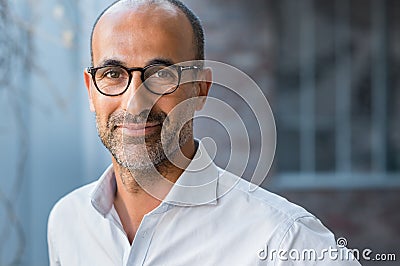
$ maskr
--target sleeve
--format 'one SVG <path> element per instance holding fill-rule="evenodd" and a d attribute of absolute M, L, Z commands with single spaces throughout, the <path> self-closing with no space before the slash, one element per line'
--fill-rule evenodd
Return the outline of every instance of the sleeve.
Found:
<path fill-rule="evenodd" d="M 337 245 L 334 236 L 318 219 L 313 216 L 306 216 L 294 220 L 287 228 L 284 232 L 277 249 L 273 250 L 272 249 L 268 250 L 270 258 L 275 262 L 271 265 L 280 266 L 294 266 L 298 265 L 309 266 L 319 265 L 324 266 L 357 266 L 361 265 L 357 260 L 353 254 L 354 250 L 347 249 L 345 245 Z M 266 263 L 260 265 L 267 265 L 267 261 L 263 261 Z"/>
<path fill-rule="evenodd" d="M 49 216 L 47 230 L 48 253 L 49 257 L 49 265 L 52 266 L 61 266 L 61 265 L 58 254 L 56 244 L 55 246 L 56 240 L 54 234 L 54 211 L 52 211 Z"/>

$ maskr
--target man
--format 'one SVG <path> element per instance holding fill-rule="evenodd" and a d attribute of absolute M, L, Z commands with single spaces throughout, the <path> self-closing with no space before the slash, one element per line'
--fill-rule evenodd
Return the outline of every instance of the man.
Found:
<path fill-rule="evenodd" d="M 337 248 L 333 235 L 315 217 L 299 207 L 274 194 L 261 189 L 249 191 L 247 182 L 215 166 L 207 154 L 202 144 L 194 140 L 192 120 L 195 111 L 202 109 L 211 84 L 211 72 L 199 63 L 189 61 L 204 59 L 204 43 L 203 30 L 197 17 L 178 0 L 122 0 L 111 5 L 100 15 L 93 28 L 91 43 L 92 66 L 84 72 L 84 80 L 88 91 L 91 110 L 95 112 L 98 132 L 102 142 L 112 155 L 112 164 L 98 180 L 67 195 L 56 204 L 49 217 L 48 234 L 50 265 L 288 265 L 296 259 L 288 258 L 288 250 L 315 249 L 319 257 L 325 250 Z M 327 256 L 321 260 L 313 259 L 300 260 L 298 265 L 360 265 L 354 261 L 332 260 Z M 284 250 L 286 254 L 275 252 L 270 253 L 271 249 Z"/>

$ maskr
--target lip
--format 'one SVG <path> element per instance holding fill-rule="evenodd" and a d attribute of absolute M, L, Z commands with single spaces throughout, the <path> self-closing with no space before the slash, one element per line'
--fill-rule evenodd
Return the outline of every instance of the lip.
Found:
<path fill-rule="evenodd" d="M 142 136 L 148 134 L 154 133 L 155 132 L 159 129 L 161 125 L 159 123 L 155 123 L 137 124 L 132 123 L 130 124 L 125 124 L 117 126 L 117 127 L 122 129 L 124 135 L 133 136 Z"/>

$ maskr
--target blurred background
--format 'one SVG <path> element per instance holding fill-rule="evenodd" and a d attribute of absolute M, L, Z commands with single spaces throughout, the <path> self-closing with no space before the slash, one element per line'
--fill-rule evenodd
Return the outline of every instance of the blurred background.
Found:
<path fill-rule="evenodd" d="M 246 1 L 232 0 L 185 0 L 203 21 L 207 43 L 207 59 L 225 62 L 239 68 L 253 78 L 266 95 L 275 116 L 278 140 L 275 160 L 269 175 L 261 185 L 304 207 L 314 214 L 339 237 L 345 237 L 350 248 L 371 249 L 374 253 L 396 254 L 397 262 L 360 261 L 364 265 L 398 265 L 400 258 L 400 138 L 400 80 L 400 0 L 250 0 Z M 96 135 L 94 115 L 89 111 L 87 96 L 83 81 L 83 68 L 90 65 L 89 50 L 89 36 L 93 22 L 100 11 L 113 1 L 78 0 L 0 0 L 0 253 L 0 265 L 47 265 L 46 227 L 48 214 L 56 201 L 71 190 L 97 179 L 111 161 Z M 257 162 L 260 140 L 258 126 L 245 103 L 214 86 L 210 94 L 231 104 L 245 121 L 251 139 L 252 155 L 243 178 L 249 178 Z M 212 136 L 219 145 L 217 163 L 223 167 L 230 150 L 222 128 L 204 127 L 204 121 L 198 121 L 196 128 L 197 137 Z M 74 217 L 65 217 L 73 223 Z"/>

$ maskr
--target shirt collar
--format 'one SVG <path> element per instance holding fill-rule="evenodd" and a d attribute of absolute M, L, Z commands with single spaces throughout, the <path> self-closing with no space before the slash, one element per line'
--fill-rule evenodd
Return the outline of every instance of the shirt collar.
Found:
<path fill-rule="evenodd" d="M 94 208 L 99 212 L 105 217 L 110 210 L 113 205 L 116 188 L 116 183 L 115 176 L 112 163 L 102 175 L 97 182 L 97 183 L 92 192 L 91 197 L 91 202 Z"/>
<path fill-rule="evenodd" d="M 217 187 L 219 172 L 217 167 L 208 154 L 203 144 L 199 142 L 197 151 L 193 159 L 189 165 L 178 179 L 164 200 L 164 202 L 174 205 L 187 206 L 192 206 L 210 204 L 216 205 L 217 200 Z"/>
<path fill-rule="evenodd" d="M 196 141 L 198 148 L 193 159 L 183 173 L 178 179 L 165 198 L 163 202 L 171 205 L 186 206 L 193 206 L 209 204 L 214 205 L 217 203 L 217 187 L 219 171 L 217 167 L 208 154 L 203 144 Z M 99 179 L 91 194 L 91 203 L 96 210 L 104 216 L 108 214 L 113 205 L 116 188 L 116 183 L 113 165 L 110 165 Z"/>

